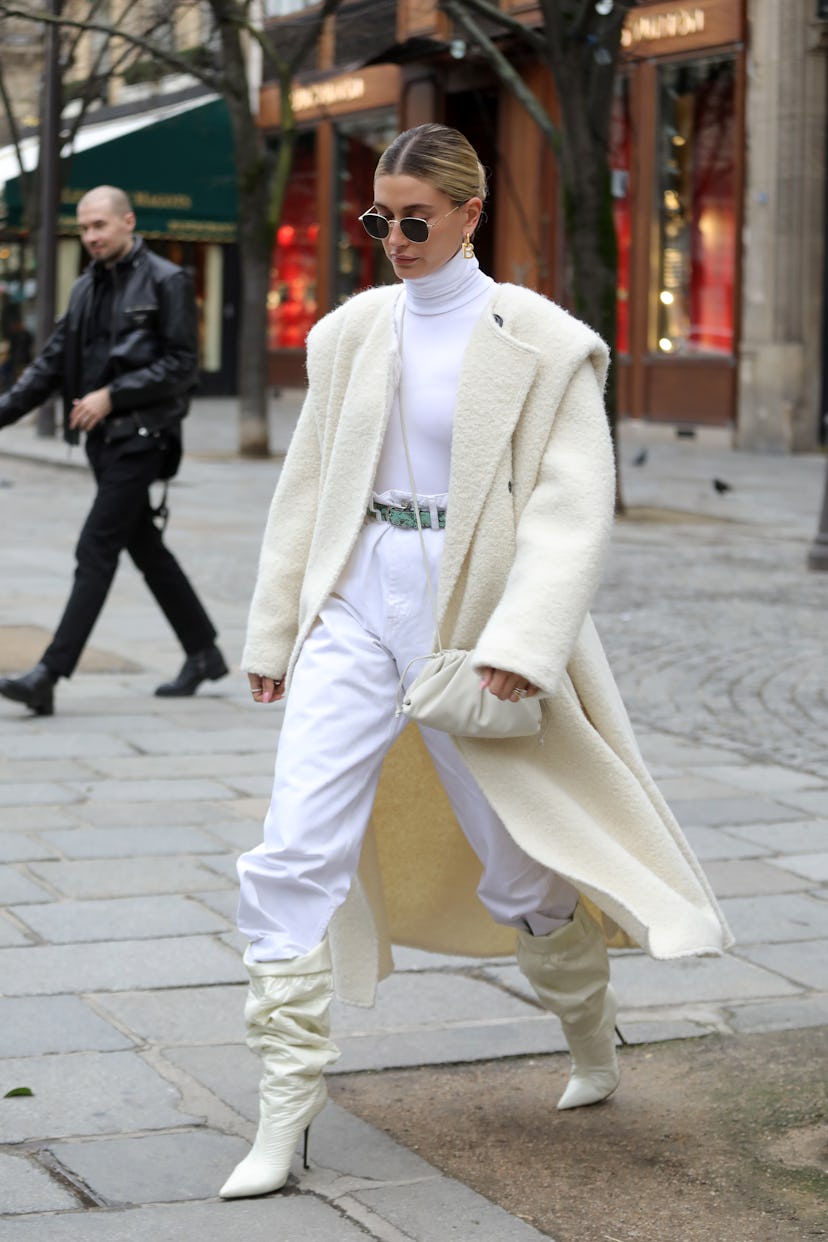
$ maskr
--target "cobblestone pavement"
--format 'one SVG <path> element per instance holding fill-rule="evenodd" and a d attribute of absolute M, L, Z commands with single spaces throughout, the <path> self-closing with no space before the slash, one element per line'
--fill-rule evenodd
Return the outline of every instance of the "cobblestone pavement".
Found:
<path fill-rule="evenodd" d="M 135 572 L 124 565 L 78 676 L 59 687 L 57 715 L 37 720 L 0 701 L 0 1093 L 27 1085 L 34 1095 L 0 1100 L 0 1242 L 226 1238 L 230 1229 L 248 1238 L 441 1242 L 453 1236 L 521 1242 L 542 1236 L 333 1104 L 314 1125 L 311 1168 L 294 1192 L 252 1203 L 221 1204 L 215 1191 L 252 1136 L 256 1113 L 257 1062 L 242 1046 L 240 940 L 233 926 L 236 854 L 259 838 L 280 714 L 256 711 L 238 674 L 186 701 L 155 699 L 152 688 L 176 668 L 181 656 Z M 595 613 L 648 761 L 702 860 L 738 938 L 725 959 L 663 964 L 629 952 L 613 962 L 624 1036 L 631 1042 L 828 1024 L 828 816 L 826 611 L 828 576 L 804 569 L 820 505 L 825 462 L 818 456 L 773 459 L 733 453 L 715 432 L 682 441 L 663 428 L 625 428 L 621 456 L 630 516 L 617 524 L 611 560 Z M 556 1021 L 539 1011 L 511 960 L 450 959 L 402 949 L 373 1011 L 336 1006 L 335 1034 L 344 1053 L 335 1071 L 437 1064 L 561 1050 Z M 63 604 L 71 572 L 73 546 L 92 490 L 78 453 L 68 470 L 64 446 L 36 440 L 26 424 L 0 432 L 0 671 L 15 672 L 36 660 Z M 263 521 L 279 462 L 238 462 L 231 403 L 201 401 L 189 419 L 189 457 L 172 493 L 171 543 L 205 594 L 230 659 L 239 653 Z M 274 407 L 274 444 L 285 447 L 297 404 L 289 393 Z M 645 445 L 646 465 L 630 465 Z"/>

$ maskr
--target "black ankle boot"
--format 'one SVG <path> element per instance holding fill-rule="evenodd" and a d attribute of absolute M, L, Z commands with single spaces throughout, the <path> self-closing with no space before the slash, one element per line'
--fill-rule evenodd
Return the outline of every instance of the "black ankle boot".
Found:
<path fill-rule="evenodd" d="M 15 702 L 24 704 L 31 711 L 38 715 L 47 716 L 54 713 L 54 686 L 57 679 L 44 663 L 40 662 L 30 671 L 18 678 L 0 678 L 0 694 Z"/>
<path fill-rule="evenodd" d="M 204 680 L 217 680 L 226 675 L 229 670 L 218 647 L 214 644 L 208 648 L 188 656 L 174 681 L 165 683 L 157 687 L 154 695 L 162 697 L 191 697 Z"/>

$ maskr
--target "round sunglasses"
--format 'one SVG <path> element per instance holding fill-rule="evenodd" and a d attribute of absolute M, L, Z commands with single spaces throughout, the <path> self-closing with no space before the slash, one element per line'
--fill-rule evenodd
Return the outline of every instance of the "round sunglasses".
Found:
<path fill-rule="evenodd" d="M 368 235 L 375 240 L 383 240 L 388 237 L 394 224 L 398 224 L 401 232 L 406 239 L 416 244 L 422 244 L 428 241 L 431 229 L 465 204 L 459 204 L 442 217 L 432 222 L 416 217 L 406 217 L 398 221 L 385 217 L 372 208 L 358 217 Z"/>

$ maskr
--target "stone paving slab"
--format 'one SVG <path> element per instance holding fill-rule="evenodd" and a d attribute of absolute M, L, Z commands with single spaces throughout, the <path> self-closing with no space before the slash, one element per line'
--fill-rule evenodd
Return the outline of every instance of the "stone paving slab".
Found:
<path fill-rule="evenodd" d="M 668 1007 L 673 1009 L 683 1004 L 716 1003 L 741 999 L 752 1000 L 764 997 L 796 995 L 800 989 L 770 971 L 762 971 L 755 965 L 732 955 L 717 959 L 683 959 L 667 962 L 653 960 L 640 953 L 612 955 L 612 979 L 620 1004 L 619 1021 L 623 1021 L 625 1010 L 632 1009 Z M 530 987 L 515 964 L 485 971 L 503 986 L 529 999 L 532 994 Z"/>
<path fill-rule="evenodd" d="M 48 905 L 31 905 L 12 908 L 12 912 L 28 927 L 42 939 L 56 945 L 100 941 L 113 941 L 181 936 L 227 931 L 227 921 L 199 904 L 184 897 L 147 895 L 139 898 L 103 899 L 92 901 L 65 901 Z"/>
<path fill-rule="evenodd" d="M 97 1014 L 77 996 L 0 997 L 0 1058 L 33 1056 L 46 1054 L 120 1050 L 134 1047 L 133 1041 Z"/>
<path fill-rule="evenodd" d="M 238 890 L 235 884 L 233 888 L 222 891 L 202 892 L 193 893 L 192 897 L 199 900 L 205 906 L 235 925 L 238 905 Z M 248 842 L 247 848 L 255 844 L 255 840 L 251 838 Z"/>
<path fill-rule="evenodd" d="M 807 880 L 785 869 L 780 860 L 770 859 L 766 862 L 752 859 L 705 861 L 704 870 L 711 885 L 718 898 L 752 895 L 756 896 L 784 892 L 794 893 L 805 890 L 813 885 Z"/>
<path fill-rule="evenodd" d="M 181 777 L 220 777 L 225 784 L 230 776 L 251 775 L 260 776 L 270 757 L 271 768 L 273 756 L 269 746 L 264 755 L 259 751 L 245 753 L 241 752 L 207 753 L 165 755 L 156 753 L 115 757 L 97 757 L 87 760 L 94 770 L 110 778 L 129 780 L 147 777 L 177 779 Z"/>
<path fill-rule="evenodd" d="M 249 1134 L 252 1141 L 259 1115 L 258 1086 L 261 1075 L 261 1061 L 237 1037 L 231 1044 L 206 1046 L 182 1045 L 163 1047 L 162 1052 L 164 1060 L 200 1084 L 250 1124 Z"/>
<path fill-rule="evenodd" d="M 814 1026 L 828 1026 L 828 995 L 809 995 L 795 998 L 757 1003 L 748 1003 L 728 1011 L 729 1026 L 736 1032 L 745 1033 L 795 1029 Z"/>
<path fill-rule="evenodd" d="M 138 780 L 134 781 L 100 780 L 85 782 L 67 782 L 65 787 L 71 792 L 88 800 L 108 802 L 128 802 L 139 805 L 146 802 L 154 802 L 198 800 L 213 801 L 228 799 L 233 796 L 231 790 L 218 781 L 185 779 L 178 780 Z M 53 801 L 57 799 L 41 798 L 40 801 Z M 0 798 L 3 794 L 3 786 L 0 786 Z"/>
<path fill-rule="evenodd" d="M 247 988 L 240 985 L 219 987 L 188 987 L 145 990 L 96 995 L 94 1000 L 100 1010 L 116 1019 L 120 1026 L 130 1031 L 140 1040 L 160 1045 L 223 1044 L 237 1043 L 242 1048 L 244 1039 L 243 1011 Z"/>
<path fill-rule="evenodd" d="M 468 1025 L 535 1017 L 543 1012 L 534 1001 L 529 1004 L 482 981 L 448 973 L 422 973 L 411 975 L 396 973 L 383 981 L 378 989 L 374 1008 L 355 1007 L 336 1001 L 332 1007 L 331 1021 L 338 1034 L 353 1036 L 378 1035 L 401 1030 L 425 1030 L 432 1025 L 442 1028 L 454 1023 Z"/>
<path fill-rule="evenodd" d="M 18 833 L 34 834 L 43 830 L 71 826 L 75 820 L 79 808 L 75 807 L 37 806 L 16 809 L 12 815 L 7 808 L 0 808 L 0 843 Z"/>
<path fill-rule="evenodd" d="M 87 859 L 128 858 L 138 856 L 189 855 L 221 852 L 222 844 L 195 827 L 168 826 L 146 826 L 131 828 L 81 828 L 41 832 L 41 839 L 52 847 L 50 857 L 54 858 L 58 854 L 69 860 Z M 2 856 L 3 842 L 0 837 L 0 856 Z"/>
<path fill-rule="evenodd" d="M 817 816 L 828 817 L 828 790 L 823 785 L 821 789 L 803 792 L 785 792 L 784 797 L 785 803 L 791 807 Z"/>
<path fill-rule="evenodd" d="M 54 804 L 78 802 L 83 798 L 83 791 L 72 787 L 68 783 L 60 784 L 48 781 L 22 783 L 6 782 L 0 783 L 0 806 L 8 808 L 7 814 L 14 814 L 13 808 L 21 808 L 39 804 Z"/>
<path fill-rule="evenodd" d="M 3 735 L 1 749 L 5 760 L 20 759 L 31 759 L 45 765 L 46 760 L 64 758 L 82 758 L 89 755 L 99 757 L 107 755 L 127 756 L 133 753 L 133 747 L 123 738 L 110 731 L 94 733 L 83 731 L 59 732 L 21 728 L 20 717 L 0 719 L 0 731 Z"/>
<path fill-rule="evenodd" d="M 8 918 L 0 910 L 0 948 L 5 947 L 25 945 L 31 943 L 31 937 L 26 935 L 22 929 Z"/>
<path fill-rule="evenodd" d="M 0 905 L 6 906 L 26 902 L 41 902 L 50 896 L 49 891 L 44 885 L 38 884 L 31 878 L 13 866 L 7 864 L 0 866 Z"/>
<path fill-rule="evenodd" d="M 771 795 L 781 794 L 786 791 L 820 788 L 825 784 L 822 778 L 809 773 L 770 764 L 746 764 L 729 766 L 725 764 L 712 770 L 714 779 L 753 793 L 761 793 Z"/>
<path fill-rule="evenodd" d="M 126 1133 L 192 1125 L 202 1120 L 181 1111 L 177 1091 L 156 1073 L 135 1052 L 80 1052 L 69 1057 L 38 1056 L 0 1061 L 0 1075 L 7 1091 L 9 1087 L 28 1086 L 33 1096 L 3 1100 L 3 1136 L 6 1143 L 39 1142 L 59 1137 Z"/>
<path fill-rule="evenodd" d="M 823 991 L 828 991 L 828 957 L 825 939 L 798 942 L 794 944 L 780 944 L 747 947 L 743 951 L 744 956 L 753 962 L 799 984 Z"/>
<path fill-rule="evenodd" d="M 140 738 L 140 746 L 143 753 L 149 755 L 157 754 L 162 756 L 207 754 L 218 755 L 237 752 L 244 754 L 259 753 L 263 756 L 263 762 L 272 761 L 275 754 L 277 735 L 283 714 L 281 709 L 259 727 L 200 730 L 187 729 L 159 730 L 157 721 L 152 735 Z"/>
<path fill-rule="evenodd" d="M 451 1238 L 464 1242 L 487 1238 L 497 1242 L 540 1242 L 546 1236 L 468 1189 L 442 1180 L 429 1185 L 427 1195 L 419 1185 L 356 1191 L 352 1197 L 417 1242 L 444 1242 Z"/>
<path fill-rule="evenodd" d="M 828 884 L 828 852 L 787 855 L 783 858 L 774 859 L 770 860 L 771 864 L 778 867 L 786 872 L 792 872 L 816 884 Z"/>
<path fill-rule="evenodd" d="M 761 857 L 772 852 L 771 848 L 751 840 L 738 837 L 733 830 L 728 831 L 720 828 L 699 826 L 685 828 L 685 835 L 697 857 L 702 862 Z"/>
<path fill-rule="evenodd" d="M 330 1100 L 314 1122 L 309 1137 L 309 1162 L 315 1167 L 309 1178 L 303 1177 L 303 1185 L 316 1186 L 327 1195 L 336 1195 L 336 1183 L 331 1184 L 331 1173 L 340 1178 L 351 1177 L 376 1183 L 424 1182 L 435 1177 L 435 1170 L 418 1154 L 402 1146 L 342 1107 Z"/>
<path fill-rule="evenodd" d="M 203 1130 L 184 1130 L 173 1133 L 98 1139 L 94 1141 L 52 1143 L 49 1148 L 59 1162 L 103 1200 L 112 1205 L 142 1205 L 214 1198 L 230 1171 L 249 1151 L 249 1142 L 240 1138 Z"/>
<path fill-rule="evenodd" d="M 828 941 L 828 903 L 821 903 L 808 894 L 765 895 L 761 902 L 752 897 L 722 899 L 722 908 L 740 948 L 755 943 L 806 940 L 818 935 Z"/>
<path fill-rule="evenodd" d="M 282 1194 L 277 1198 L 227 1203 L 184 1204 L 137 1208 L 130 1210 L 106 1210 L 54 1215 L 48 1219 L 48 1242 L 192 1242 L 225 1242 L 234 1237 L 250 1242 L 365 1242 L 367 1237 L 381 1240 L 345 1218 L 343 1212 L 312 1197 Z M 0 1242 L 44 1242 L 44 1223 L 41 1217 L 0 1220 Z M 480 1242 L 496 1242 L 492 1239 L 481 1238 Z M 390 1242 L 405 1242 L 402 1238 L 395 1238 Z"/>
<path fill-rule="evenodd" d="M 225 886 L 224 881 L 212 870 L 202 863 L 179 857 L 145 857 L 124 859 L 92 859 L 81 861 L 48 861 L 31 863 L 33 876 L 42 880 L 67 897 L 77 899 L 134 895 L 139 894 L 178 894 Z"/>
<path fill-rule="evenodd" d="M 195 936 L 119 942 L 117 954 L 107 943 L 0 949 L 0 976 L 5 994 L 22 996 L 122 990 L 238 982 L 244 973 L 240 959 L 213 937 Z"/>
<path fill-rule="evenodd" d="M 146 802 L 139 805 L 119 802 L 87 802 L 77 809 L 73 808 L 66 815 L 74 815 L 76 823 L 94 827 L 108 828 L 114 826 L 129 828 L 184 826 L 207 827 L 214 823 L 220 824 L 235 819 L 241 821 L 248 818 L 244 806 L 238 801 L 209 802 L 184 800 L 161 802 Z"/>
<path fill-rule="evenodd" d="M 774 825 L 758 825 L 731 829 L 731 834 L 766 847 L 776 853 L 804 853 L 814 850 L 822 852 L 828 851 L 828 820 L 811 819 Z"/>
<path fill-rule="evenodd" d="M 25 1156 L 17 1156 L 0 1153 L 0 1217 L 22 1213 L 43 1213 L 75 1208 L 77 1204 L 75 1197 L 57 1183 L 40 1167 Z"/>
<path fill-rule="evenodd" d="M 37 784 L 42 782 L 47 770 L 43 758 L 0 760 L 0 786 L 4 784 Z M 64 759 L 49 759 L 48 764 L 48 773 L 49 781 L 54 784 L 90 779 L 94 776 L 96 768 L 85 758 L 68 758 Z"/>
<path fill-rule="evenodd" d="M 722 798 L 695 798 L 688 800 L 672 799 L 671 808 L 681 824 L 691 826 L 717 826 L 725 828 L 737 825 L 800 819 L 801 815 L 793 805 L 784 805 L 779 801 L 738 793 L 732 797 Z"/>

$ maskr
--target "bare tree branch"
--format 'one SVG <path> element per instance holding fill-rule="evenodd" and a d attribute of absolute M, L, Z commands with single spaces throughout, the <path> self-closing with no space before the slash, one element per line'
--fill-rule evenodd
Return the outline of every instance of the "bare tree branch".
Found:
<path fill-rule="evenodd" d="M 17 4 L 10 4 L 0 0 L 0 16 L 15 17 L 39 23 L 45 26 L 52 25 L 85 31 L 96 31 L 112 38 L 116 37 L 126 40 L 155 58 L 186 74 L 197 78 L 212 91 L 221 92 L 221 78 L 220 73 L 196 64 L 159 44 L 139 34 L 124 31 L 107 23 L 90 20 L 75 19 L 64 15 L 56 16 L 43 10 Z"/>
<path fill-rule="evenodd" d="M 455 0 L 441 0 L 441 8 L 466 31 L 472 41 L 483 49 L 502 81 L 506 84 L 542 131 L 552 149 L 557 152 L 560 148 L 560 133 L 535 95 L 520 77 L 510 62 L 466 10 L 469 6 L 476 8 L 480 0 L 472 0 L 472 4 L 460 3 Z"/>
<path fill-rule="evenodd" d="M 487 0 L 465 0 L 461 7 L 466 11 L 471 10 L 480 17 L 498 24 L 506 31 L 519 37 L 538 53 L 542 53 L 545 46 L 544 40 L 530 27 L 521 22 L 515 17 L 499 9 Z M 442 9 L 453 16 L 446 3 L 439 3 Z"/>

